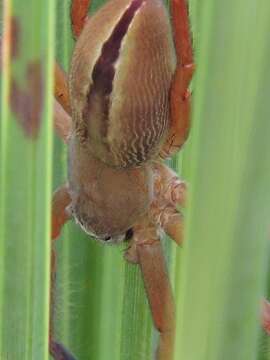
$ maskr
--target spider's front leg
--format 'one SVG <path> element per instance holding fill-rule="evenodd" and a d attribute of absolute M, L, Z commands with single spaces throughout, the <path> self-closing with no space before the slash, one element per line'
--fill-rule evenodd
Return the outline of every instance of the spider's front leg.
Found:
<path fill-rule="evenodd" d="M 133 228 L 134 234 L 131 244 L 125 255 L 126 260 L 132 263 L 138 263 L 141 270 L 154 324 L 156 328 L 160 333 L 160 337 L 159 344 L 156 355 L 156 359 L 161 360 L 172 360 L 175 330 L 175 321 L 174 304 L 172 292 L 161 244 L 159 238 L 158 230 L 155 225 L 148 220 L 144 220 Z"/>

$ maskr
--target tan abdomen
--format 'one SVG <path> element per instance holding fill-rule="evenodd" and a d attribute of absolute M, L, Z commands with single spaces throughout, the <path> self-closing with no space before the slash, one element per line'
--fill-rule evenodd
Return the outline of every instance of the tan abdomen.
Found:
<path fill-rule="evenodd" d="M 94 154 L 107 164 L 118 167 L 127 167 L 139 164 L 157 155 L 169 125 L 169 90 L 175 67 L 175 55 L 168 15 L 160 0 L 140 0 L 126 1 L 114 0 L 109 3 L 89 21 L 78 42 L 73 58 L 70 84 L 74 124 L 78 135 L 91 149 Z"/>

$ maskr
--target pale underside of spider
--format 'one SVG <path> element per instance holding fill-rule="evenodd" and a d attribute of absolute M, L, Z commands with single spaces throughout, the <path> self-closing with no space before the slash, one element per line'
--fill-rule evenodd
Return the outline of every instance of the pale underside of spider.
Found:
<path fill-rule="evenodd" d="M 186 186 L 170 168 L 163 164 L 163 159 L 171 157 L 182 147 L 188 136 L 190 124 L 190 95 L 188 88 L 194 69 L 186 0 L 171 0 L 172 27 L 167 11 L 161 0 L 109 0 L 91 19 L 87 15 L 91 0 L 72 0 L 71 15 L 74 36 L 77 40 L 71 63 L 69 78 L 56 63 L 55 68 L 55 127 L 58 134 L 68 145 L 69 162 L 68 181 L 55 192 L 53 200 L 52 221 L 52 239 L 57 238 L 65 222 L 72 218 L 90 235 L 106 243 L 118 243 L 125 240 L 129 240 L 129 247 L 125 255 L 125 259 L 140 266 L 154 323 L 160 334 L 159 345 L 156 354 L 156 358 L 169 360 L 172 356 L 175 327 L 174 302 L 160 240 L 163 230 L 178 244 L 182 243 L 183 225 L 182 216 L 177 207 L 184 205 Z M 75 358 L 53 339 L 51 314 L 50 351 L 56 360 Z M 52 250 L 52 289 L 55 281 L 55 256 Z"/>

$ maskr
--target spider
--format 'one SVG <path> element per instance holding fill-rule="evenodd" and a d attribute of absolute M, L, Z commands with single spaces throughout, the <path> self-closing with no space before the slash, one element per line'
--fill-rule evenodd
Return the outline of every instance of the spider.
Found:
<path fill-rule="evenodd" d="M 129 246 L 125 254 L 125 260 L 139 265 L 152 314 L 154 324 L 160 333 L 159 345 L 156 354 L 157 359 L 171 359 L 172 355 L 175 329 L 174 301 L 160 241 L 162 230 L 177 243 L 181 245 L 183 233 L 183 218 L 176 206 L 183 206 L 185 201 L 186 184 L 162 161 L 179 151 L 187 139 L 190 126 L 190 93 L 188 88 L 194 70 L 193 57 L 186 0 L 171 0 L 172 30 L 168 14 L 161 0 L 109 0 L 92 18 L 87 15 L 91 0 L 72 0 L 71 15 L 73 33 L 77 41 L 73 54 L 68 78 L 59 66 L 55 64 L 55 127 L 58 134 L 68 146 L 68 182 L 54 192 L 52 211 L 52 240 L 59 236 L 62 226 L 72 217 L 85 232 L 104 243 L 118 243 L 128 240 Z M 50 350 L 55 359 L 74 359 L 61 344 L 54 341 L 51 329 L 50 334 Z M 54 285 L 56 271 L 54 250 L 52 250 L 51 289 Z"/>

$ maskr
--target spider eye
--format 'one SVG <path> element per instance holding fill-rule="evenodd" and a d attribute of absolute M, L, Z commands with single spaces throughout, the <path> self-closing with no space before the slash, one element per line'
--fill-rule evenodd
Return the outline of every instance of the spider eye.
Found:
<path fill-rule="evenodd" d="M 131 228 L 128 230 L 127 231 L 125 235 L 125 241 L 126 241 L 130 240 L 133 236 L 134 233 L 132 228 Z"/>

